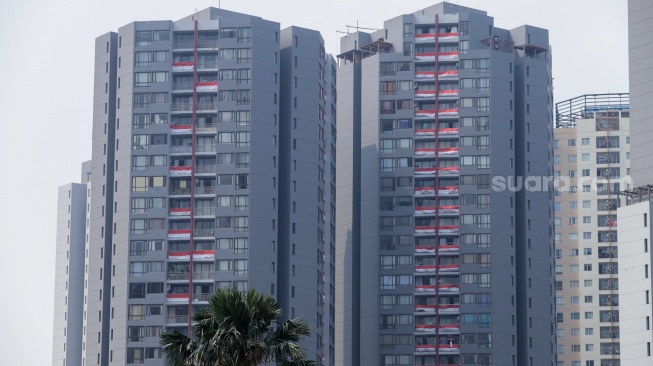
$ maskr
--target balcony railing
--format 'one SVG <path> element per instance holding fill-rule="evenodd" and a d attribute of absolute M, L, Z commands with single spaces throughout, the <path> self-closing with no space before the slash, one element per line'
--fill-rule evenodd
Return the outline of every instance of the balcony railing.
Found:
<path fill-rule="evenodd" d="M 217 128 L 217 124 L 213 123 L 209 124 L 207 123 L 203 123 L 201 124 L 197 124 L 197 130 L 198 132 L 207 131 L 215 131 Z"/>
<path fill-rule="evenodd" d="M 171 146 L 170 147 L 170 153 L 191 153 L 191 149 L 192 149 L 191 145 L 173 145 Z"/>
<path fill-rule="evenodd" d="M 215 235 L 215 229 L 195 229 L 193 232 L 194 237 L 214 237 Z"/>
<path fill-rule="evenodd" d="M 215 165 L 196 165 L 195 168 L 195 172 L 201 174 L 207 174 L 216 173 L 216 170 L 217 166 Z"/>
<path fill-rule="evenodd" d="M 216 152 L 217 150 L 217 146 L 215 145 L 197 145 L 196 150 L 196 152 Z M 200 129 L 198 125 L 198 130 Z"/>
<path fill-rule="evenodd" d="M 191 111 L 192 109 L 192 103 L 182 103 L 176 102 L 178 103 L 173 103 L 172 107 L 172 111 Z"/>
<path fill-rule="evenodd" d="M 190 318 L 186 315 L 168 315 L 167 322 L 168 323 L 188 323 L 188 319 Z"/>
<path fill-rule="evenodd" d="M 214 69 L 218 67 L 218 65 L 217 61 L 213 60 L 209 61 L 204 61 L 200 60 L 198 63 L 198 70 L 209 69 Z"/>
<path fill-rule="evenodd" d="M 196 109 L 199 110 L 217 110 L 217 102 L 203 102 L 201 103 L 197 103 L 197 105 Z"/>
<path fill-rule="evenodd" d="M 189 273 L 187 272 L 168 272 L 167 275 L 167 279 L 170 280 L 188 280 L 189 278 Z"/>
<path fill-rule="evenodd" d="M 209 299 L 213 294 L 214 293 L 196 293 L 194 294 L 193 295 L 193 301 L 208 301 Z"/>
<path fill-rule="evenodd" d="M 216 190 L 216 186 L 198 186 L 200 187 L 195 187 L 195 194 L 215 194 Z"/>
<path fill-rule="evenodd" d="M 173 49 L 193 49 L 194 47 L 194 43 L 191 39 L 190 41 L 174 41 L 173 44 Z"/>
<path fill-rule="evenodd" d="M 195 209 L 195 215 L 198 216 L 214 216 L 216 211 L 216 208 L 214 207 L 207 207 L 205 208 L 199 208 Z"/>
<path fill-rule="evenodd" d="M 189 195 L 191 190 L 190 187 L 182 188 L 170 187 L 169 190 L 169 194 L 172 195 Z"/>
<path fill-rule="evenodd" d="M 213 272 L 195 272 L 197 273 L 193 273 L 193 280 L 214 280 L 215 277 Z"/>
<path fill-rule="evenodd" d="M 193 88 L 193 82 L 191 81 L 189 82 L 174 82 L 173 85 L 173 90 L 192 90 Z"/>

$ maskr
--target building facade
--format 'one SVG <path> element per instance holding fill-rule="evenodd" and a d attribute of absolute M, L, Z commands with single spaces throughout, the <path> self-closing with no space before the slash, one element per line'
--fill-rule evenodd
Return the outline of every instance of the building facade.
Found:
<path fill-rule="evenodd" d="M 651 348 L 653 341 L 653 333 L 651 329 L 651 320 L 653 316 L 653 309 L 651 295 L 653 288 L 651 268 L 653 263 L 650 247 L 651 237 L 651 218 L 652 210 L 649 189 L 643 190 L 634 189 L 625 192 L 626 204 L 617 210 L 620 217 L 618 229 L 619 239 L 620 293 L 620 306 L 621 366 L 631 366 L 651 364 L 653 359 Z"/>
<path fill-rule="evenodd" d="M 553 173 L 551 60 L 547 30 L 529 26 L 508 30 L 495 27 L 492 18 L 482 11 L 445 3 L 384 21 L 383 29 L 370 33 L 358 32 L 342 37 L 338 73 L 338 135 L 336 297 L 336 364 L 342 365 L 555 365 L 553 249 L 553 192 L 549 185 L 525 190 L 517 184 L 529 177 L 550 177 Z"/>
<path fill-rule="evenodd" d="M 557 179 L 555 194 L 555 233 L 557 332 L 557 356 L 559 366 L 619 365 L 621 357 L 619 324 L 620 316 L 620 276 L 617 225 L 622 223 L 617 214 L 617 209 L 623 200 L 619 195 L 620 190 L 632 188 L 630 180 L 630 147 L 629 100 L 627 94 L 597 94 L 581 96 L 556 104 L 556 128 L 554 132 L 554 175 Z"/>
<path fill-rule="evenodd" d="M 632 122 L 632 147 L 633 159 L 632 174 L 635 185 L 639 186 L 653 183 L 653 163 L 649 157 L 650 152 L 653 148 L 653 142 L 649 137 L 653 132 L 653 128 L 649 122 L 653 116 L 653 99 L 651 95 L 653 91 L 653 71 L 650 66 L 653 55 L 653 41 L 649 35 L 653 32 L 653 4 L 646 0 L 628 0 L 628 33 L 629 65 L 629 84 L 631 100 Z"/>
<path fill-rule="evenodd" d="M 210 7 L 178 21 L 138 21 L 96 38 L 93 136 L 89 204 L 84 311 L 67 314 L 83 321 L 82 365 L 164 365 L 158 338 L 161 332 L 175 330 L 188 335 L 193 313 L 208 304 L 207 300 L 218 287 L 233 287 L 241 291 L 252 289 L 275 296 L 284 310 L 283 319 L 300 317 L 307 321 L 313 333 L 303 344 L 308 356 L 320 365 L 334 364 L 334 302 L 335 160 L 335 60 L 325 53 L 323 38 L 315 31 L 294 27 L 281 30 L 277 22 Z"/>

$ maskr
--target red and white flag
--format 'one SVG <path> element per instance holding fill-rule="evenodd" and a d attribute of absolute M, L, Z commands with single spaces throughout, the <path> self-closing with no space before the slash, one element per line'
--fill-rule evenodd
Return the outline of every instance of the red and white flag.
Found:
<path fill-rule="evenodd" d="M 459 245 L 443 245 L 438 247 L 438 251 L 441 253 L 448 253 L 459 252 L 460 248 L 459 249 Z"/>
<path fill-rule="evenodd" d="M 431 175 L 435 174 L 435 167 L 428 167 L 424 168 L 416 168 L 415 170 L 415 174 L 418 175 Z"/>
<path fill-rule="evenodd" d="M 438 195 L 441 196 L 445 196 L 458 195 L 459 192 L 458 187 L 454 186 L 444 186 L 438 188 Z"/>
<path fill-rule="evenodd" d="M 416 110 L 415 113 L 415 117 L 421 117 L 430 118 L 434 118 L 435 116 L 435 110 Z"/>
<path fill-rule="evenodd" d="M 447 89 L 445 90 L 441 90 L 438 92 L 440 97 L 457 97 L 459 92 L 457 89 Z"/>
<path fill-rule="evenodd" d="M 459 33 L 455 32 L 456 33 L 439 33 L 438 36 L 438 40 L 441 42 L 447 42 L 458 41 L 459 37 Z"/>
<path fill-rule="evenodd" d="M 451 304 L 447 305 L 438 305 L 439 311 L 441 313 L 458 313 L 459 311 L 459 305 L 455 304 Z"/>
<path fill-rule="evenodd" d="M 435 331 L 436 326 L 434 325 L 423 325 L 417 324 L 415 327 L 415 332 L 425 332 L 434 333 Z"/>
<path fill-rule="evenodd" d="M 171 208 L 169 212 L 169 215 L 172 216 L 189 216 L 191 213 L 192 208 Z"/>
<path fill-rule="evenodd" d="M 416 60 L 425 61 L 435 61 L 435 53 L 433 52 L 426 52 L 424 53 L 417 53 L 415 54 L 415 58 Z"/>
<path fill-rule="evenodd" d="M 418 265 L 416 266 L 415 267 L 415 272 L 418 273 L 435 273 L 436 266 L 434 265 Z"/>
<path fill-rule="evenodd" d="M 435 352 L 436 346 L 434 345 L 416 345 L 416 352 Z"/>
<path fill-rule="evenodd" d="M 442 71 L 438 72 L 438 75 L 440 79 L 447 79 L 454 78 L 458 78 L 459 74 L 458 70 L 445 70 L 447 71 Z"/>
<path fill-rule="evenodd" d="M 435 134 L 435 129 L 416 129 L 415 132 L 415 136 L 434 136 Z"/>
<path fill-rule="evenodd" d="M 434 195 L 435 193 L 435 188 L 433 187 L 416 187 L 415 190 L 415 195 Z"/>
<path fill-rule="evenodd" d="M 170 175 L 184 175 L 191 174 L 192 170 L 192 167 L 188 166 L 173 166 L 175 167 L 170 167 Z"/>
<path fill-rule="evenodd" d="M 415 305 L 415 312 L 434 313 L 435 311 L 435 305 Z"/>
<path fill-rule="evenodd" d="M 193 252 L 193 259 L 210 259 L 215 257 L 215 251 L 213 250 L 196 250 L 194 251 Z"/>
<path fill-rule="evenodd" d="M 458 333 L 460 329 L 460 326 L 457 324 L 443 324 L 439 326 L 440 330 L 440 333 L 450 334 L 454 333 Z"/>
<path fill-rule="evenodd" d="M 168 238 L 173 239 L 179 239 L 190 238 L 191 232 L 191 230 L 169 230 L 168 233 Z"/>
<path fill-rule="evenodd" d="M 423 71 L 416 71 L 415 74 L 415 78 L 418 79 L 434 79 L 435 77 L 435 72 Z"/>
<path fill-rule="evenodd" d="M 199 91 L 217 91 L 218 89 L 218 82 L 216 81 L 210 81 L 208 82 L 197 82 L 196 85 L 196 90 Z"/>
<path fill-rule="evenodd" d="M 415 42 L 417 43 L 434 42 L 435 40 L 435 34 L 433 33 L 427 33 L 425 34 L 416 34 L 415 37 Z"/>
<path fill-rule="evenodd" d="M 434 98 L 435 96 L 435 91 L 433 90 L 418 90 L 416 91 L 415 92 L 415 98 Z"/>
<path fill-rule="evenodd" d="M 171 302 L 187 302 L 189 299 L 189 294 L 167 294 L 167 300 Z"/>
<path fill-rule="evenodd" d="M 428 253 L 426 254 L 432 253 L 430 254 L 435 253 L 435 247 L 433 246 L 416 246 L 415 249 L 415 253 Z"/>
<path fill-rule="evenodd" d="M 459 270 L 459 265 L 453 264 L 449 265 L 441 265 L 438 267 L 438 271 L 441 272 L 458 272 Z"/>
<path fill-rule="evenodd" d="M 459 167 L 441 167 L 437 170 L 439 170 L 439 175 L 442 176 L 454 176 L 459 175 Z"/>
<path fill-rule="evenodd" d="M 443 109 L 438 111 L 438 115 L 441 116 L 457 116 L 458 114 L 458 109 Z"/>
<path fill-rule="evenodd" d="M 458 214 L 459 212 L 459 206 L 440 206 L 438 209 L 439 213 L 446 214 Z"/>
<path fill-rule="evenodd" d="M 457 51 L 453 51 L 451 52 L 440 52 L 438 55 L 438 60 L 441 61 L 451 61 L 458 60 L 459 53 Z"/>
<path fill-rule="evenodd" d="M 416 226 L 415 228 L 415 232 L 418 233 L 435 233 L 435 227 L 433 226 Z"/>
<path fill-rule="evenodd" d="M 435 291 L 435 287 L 431 285 L 416 285 L 415 288 L 415 292 L 418 293 L 434 293 Z"/>
<path fill-rule="evenodd" d="M 459 128 L 443 128 L 438 130 L 438 135 L 441 136 L 455 136 L 459 134 Z"/>
<path fill-rule="evenodd" d="M 439 148 L 438 151 L 438 156 L 447 156 L 451 157 L 458 156 L 459 152 L 459 148 L 457 147 L 454 147 L 450 148 Z"/>
<path fill-rule="evenodd" d="M 435 206 L 421 206 L 415 208 L 415 215 L 431 215 L 435 213 Z"/>
<path fill-rule="evenodd" d="M 457 234 L 459 231 L 459 226 L 455 225 L 450 225 L 448 226 L 441 226 L 438 228 L 438 232 L 441 234 Z"/>
<path fill-rule="evenodd" d="M 188 251 L 184 251 L 182 252 L 169 252 L 168 255 L 168 259 L 171 260 L 189 260 L 190 258 L 190 252 Z"/>
<path fill-rule="evenodd" d="M 193 69 L 193 62 L 175 62 L 173 63 L 172 64 L 172 70 L 177 71 L 192 71 Z"/>
<path fill-rule="evenodd" d="M 431 148 L 418 148 L 416 149 L 415 150 L 415 155 L 418 156 L 435 156 L 435 149 Z"/>
<path fill-rule="evenodd" d="M 171 133 L 175 134 L 184 133 L 191 133 L 192 131 L 192 126 L 190 125 L 171 125 L 170 128 Z"/>
<path fill-rule="evenodd" d="M 438 287 L 439 291 L 446 292 L 459 292 L 459 285 L 449 284 L 440 284 L 442 285 L 438 285 Z"/>

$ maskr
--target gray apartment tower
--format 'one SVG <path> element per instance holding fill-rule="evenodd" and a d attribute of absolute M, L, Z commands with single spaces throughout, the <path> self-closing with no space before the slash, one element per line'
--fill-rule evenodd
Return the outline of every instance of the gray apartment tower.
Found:
<path fill-rule="evenodd" d="M 486 12 L 444 2 L 410 14 L 401 15 L 385 21 L 382 29 L 371 33 L 357 32 L 342 37 L 338 73 L 338 141 L 336 254 L 336 365 L 510 365 L 529 366 L 556 365 L 555 348 L 553 249 L 553 191 L 547 179 L 552 176 L 552 117 L 551 56 L 547 30 L 525 25 L 511 30 L 497 28 Z"/>
<path fill-rule="evenodd" d="M 321 365 L 334 365 L 335 264 L 335 60 L 325 53 L 324 41 L 317 31 L 293 27 L 281 30 L 278 22 L 210 7 L 178 21 L 138 21 L 96 38 L 92 159 L 87 187 L 74 185 L 60 189 L 57 289 L 58 298 L 76 301 L 63 318 L 76 334 L 66 333 L 61 317 L 56 317 L 53 365 L 165 365 L 157 337 L 163 331 L 177 330 L 188 335 L 192 313 L 205 305 L 216 288 L 228 286 L 244 291 L 251 288 L 276 297 L 287 318 L 304 317 L 313 331 L 303 344 L 309 358 Z M 71 277 L 65 288 L 61 283 L 65 275 Z M 56 314 L 65 306 L 57 300 Z"/>

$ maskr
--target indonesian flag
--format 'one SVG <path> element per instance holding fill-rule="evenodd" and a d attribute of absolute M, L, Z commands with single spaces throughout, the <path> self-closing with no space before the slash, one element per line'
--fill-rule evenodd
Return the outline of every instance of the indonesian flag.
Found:
<path fill-rule="evenodd" d="M 431 215 L 435 213 L 435 206 L 422 206 L 420 207 L 416 207 L 415 210 L 415 215 Z"/>
<path fill-rule="evenodd" d="M 457 97 L 459 92 L 457 89 L 447 89 L 445 90 L 441 90 L 438 92 L 440 97 Z"/>
<path fill-rule="evenodd" d="M 451 344 L 453 345 L 447 344 L 442 344 L 440 345 L 439 346 L 439 351 L 442 353 L 458 353 L 459 351 L 459 345 L 457 344 Z M 439 333 L 447 333 L 442 331 Z M 456 332 L 450 332 L 453 333 L 458 333 Z"/>
<path fill-rule="evenodd" d="M 415 328 L 415 332 L 435 332 L 435 325 L 416 325 Z"/>
<path fill-rule="evenodd" d="M 445 292 L 459 292 L 459 285 L 449 284 L 442 284 L 438 286 L 438 288 L 439 290 Z"/>
<path fill-rule="evenodd" d="M 429 167 L 425 168 L 416 168 L 415 170 L 415 174 L 420 175 L 431 175 L 435 174 L 435 167 Z"/>
<path fill-rule="evenodd" d="M 441 226 L 438 228 L 438 232 L 441 234 L 457 234 L 459 231 L 459 226 L 455 225 L 451 225 L 449 226 Z"/>
<path fill-rule="evenodd" d="M 435 227 L 433 226 L 416 226 L 415 228 L 415 232 L 418 233 L 435 233 Z"/>
<path fill-rule="evenodd" d="M 438 130 L 438 134 L 439 136 L 458 135 L 459 131 L 459 128 L 443 128 Z"/>
<path fill-rule="evenodd" d="M 415 74 L 415 78 L 418 79 L 434 79 L 435 77 L 435 72 L 423 71 L 416 71 Z"/>
<path fill-rule="evenodd" d="M 459 252 L 459 245 L 443 245 L 438 247 L 438 251 L 442 253 L 457 252 Z"/>
<path fill-rule="evenodd" d="M 187 216 L 191 214 L 191 208 L 171 208 L 169 214 L 171 216 Z"/>
<path fill-rule="evenodd" d="M 189 299 L 189 294 L 167 294 L 167 300 L 171 302 L 187 302 Z"/>
<path fill-rule="evenodd" d="M 435 116 L 435 110 L 416 110 L 415 113 L 415 117 L 419 117 L 434 118 Z"/>
<path fill-rule="evenodd" d="M 443 109 L 438 111 L 438 115 L 441 116 L 457 116 L 458 114 L 458 109 Z"/>
<path fill-rule="evenodd" d="M 435 129 L 416 129 L 415 132 L 415 136 L 434 136 L 435 134 Z"/>
<path fill-rule="evenodd" d="M 186 71 L 192 71 L 193 69 L 193 62 L 175 62 L 173 63 L 172 64 L 172 70 L 179 71 L 183 70 Z"/>
<path fill-rule="evenodd" d="M 438 156 L 457 156 L 459 152 L 459 148 L 455 147 L 451 148 L 439 148 L 438 151 Z"/>
<path fill-rule="evenodd" d="M 438 55 L 438 60 L 441 61 L 450 61 L 457 60 L 459 55 L 460 54 L 456 51 L 452 51 L 454 52 L 440 52 Z"/>
<path fill-rule="evenodd" d="M 416 60 L 427 61 L 435 61 L 435 52 L 427 52 L 423 53 L 417 53 L 415 54 L 415 58 Z"/>
<path fill-rule="evenodd" d="M 435 287 L 431 285 L 416 285 L 415 288 L 415 292 L 420 293 L 434 293 L 435 291 Z"/>
<path fill-rule="evenodd" d="M 436 346 L 434 345 L 416 345 L 416 349 L 415 347 L 416 352 L 435 352 Z"/>
<path fill-rule="evenodd" d="M 172 166 L 174 167 L 170 167 L 170 175 L 180 175 L 191 174 L 192 170 L 192 167 L 188 166 Z"/>
<path fill-rule="evenodd" d="M 458 192 L 458 187 L 454 186 L 444 186 L 438 188 L 438 195 L 440 196 L 444 196 L 457 195 L 459 191 Z"/>
<path fill-rule="evenodd" d="M 415 272 L 418 273 L 435 273 L 436 266 L 432 265 L 417 265 L 419 266 L 415 266 Z"/>
<path fill-rule="evenodd" d="M 448 214 L 455 214 L 459 213 L 459 206 L 440 206 L 438 209 L 439 213 Z"/>
<path fill-rule="evenodd" d="M 415 155 L 418 156 L 434 156 L 435 154 L 435 149 L 425 148 L 417 148 L 415 151 Z"/>
<path fill-rule="evenodd" d="M 459 311 L 459 305 L 455 304 L 452 304 L 448 305 L 438 305 L 439 311 L 441 313 L 458 313 Z"/>
<path fill-rule="evenodd" d="M 415 249 L 415 253 L 435 253 L 435 247 L 433 246 L 416 246 Z"/>
<path fill-rule="evenodd" d="M 170 125 L 171 133 L 175 134 L 178 133 L 191 133 L 192 131 L 192 126 L 190 125 Z"/>
<path fill-rule="evenodd" d="M 191 230 L 169 230 L 168 233 L 168 238 L 173 239 L 179 239 L 190 238 Z"/>
<path fill-rule="evenodd" d="M 208 82 L 197 82 L 196 85 L 196 90 L 199 91 L 217 91 L 218 87 L 218 82 L 216 81 L 210 81 Z"/>
<path fill-rule="evenodd" d="M 617 225 L 617 220 L 610 219 L 609 222 L 609 226 L 612 227 L 616 227 Z"/>
<path fill-rule="evenodd" d="M 438 72 L 438 75 L 440 79 L 445 79 L 456 78 L 460 75 L 459 74 L 458 70 L 449 70 L 445 71 L 442 71 Z"/>
<path fill-rule="evenodd" d="M 457 41 L 459 37 L 459 33 L 455 32 L 456 33 L 439 33 L 438 36 L 438 40 L 447 42 L 450 41 Z"/>
<path fill-rule="evenodd" d="M 168 255 L 168 259 L 171 260 L 189 260 L 190 258 L 190 252 L 188 251 L 184 251 L 182 252 L 169 252 Z"/>
<path fill-rule="evenodd" d="M 434 98 L 435 96 L 435 91 L 433 90 L 418 90 L 416 91 L 415 92 L 415 98 Z"/>
<path fill-rule="evenodd" d="M 424 34 L 416 34 L 415 37 L 415 42 L 417 43 L 430 42 L 434 42 L 435 40 L 435 34 L 433 33 L 428 33 Z"/>
<path fill-rule="evenodd" d="M 460 326 L 457 324 L 444 324 L 439 326 L 440 330 L 440 333 L 452 334 L 453 333 L 458 333 L 460 329 Z"/>
<path fill-rule="evenodd" d="M 434 313 L 435 313 L 435 305 L 415 305 L 415 312 Z"/>
<path fill-rule="evenodd" d="M 441 272 L 458 272 L 459 270 L 459 265 L 453 264 L 451 265 L 441 265 L 438 267 L 438 271 Z"/>
<path fill-rule="evenodd" d="M 197 251 L 193 251 L 193 259 L 211 259 L 215 257 L 215 251 L 213 250 L 195 250 Z"/>
<path fill-rule="evenodd" d="M 433 187 L 416 187 L 415 190 L 415 195 L 434 195 L 435 193 L 435 188 Z"/>
<path fill-rule="evenodd" d="M 439 175 L 442 176 L 451 176 L 458 175 L 459 173 L 459 168 L 457 167 L 441 167 L 437 170 L 439 170 Z"/>

